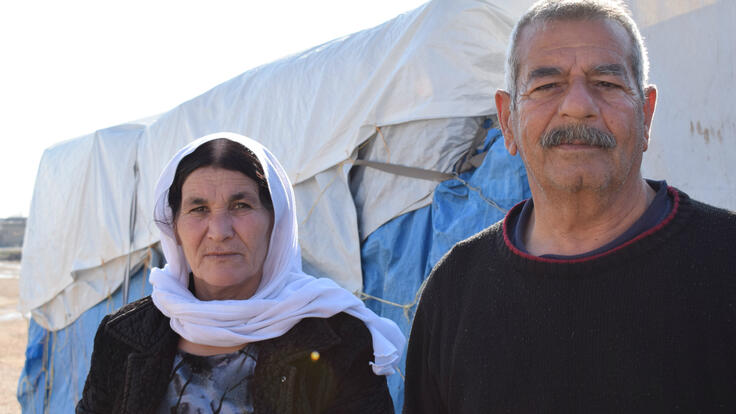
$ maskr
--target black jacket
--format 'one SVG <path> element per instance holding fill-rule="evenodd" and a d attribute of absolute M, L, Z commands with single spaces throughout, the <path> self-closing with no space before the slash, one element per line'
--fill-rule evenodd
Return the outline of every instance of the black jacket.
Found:
<path fill-rule="evenodd" d="M 327 319 L 317 318 L 304 319 L 282 336 L 259 343 L 259 355 L 253 379 L 254 408 L 256 413 L 393 413 L 393 407 L 384 376 L 374 375 L 369 363 L 373 356 L 370 333 L 361 321 L 343 312 Z M 179 337 L 170 327 L 168 318 L 155 307 L 149 296 L 125 307 L 103 319 L 96 334 L 90 370 L 81 399 L 76 408 L 76 413 L 155 413 L 167 389 Z M 312 351 L 318 351 L 321 357 L 315 362 L 310 357 Z"/>

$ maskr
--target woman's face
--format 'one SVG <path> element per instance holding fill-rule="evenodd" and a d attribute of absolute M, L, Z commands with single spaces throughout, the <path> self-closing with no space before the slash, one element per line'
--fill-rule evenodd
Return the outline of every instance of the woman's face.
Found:
<path fill-rule="evenodd" d="M 175 222 L 175 230 L 178 243 L 182 246 L 186 259 L 193 272 L 196 296 L 201 300 L 226 299 L 247 299 L 255 293 L 262 277 L 264 262 L 267 254 L 273 222 L 273 214 L 260 203 L 258 186 L 255 181 L 239 172 L 213 167 L 203 167 L 192 172 L 183 182 L 181 207 Z"/>

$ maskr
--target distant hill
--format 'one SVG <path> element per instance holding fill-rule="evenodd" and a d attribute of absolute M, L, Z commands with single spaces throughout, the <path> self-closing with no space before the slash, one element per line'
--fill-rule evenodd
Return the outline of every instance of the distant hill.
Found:
<path fill-rule="evenodd" d="M 22 217 L 9 217 L 11 218 L 0 219 L 0 247 L 18 247 L 22 246 L 26 223 L 26 218 Z"/>

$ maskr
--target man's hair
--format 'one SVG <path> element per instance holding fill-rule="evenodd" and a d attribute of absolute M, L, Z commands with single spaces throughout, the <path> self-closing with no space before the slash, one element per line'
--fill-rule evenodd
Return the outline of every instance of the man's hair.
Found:
<path fill-rule="evenodd" d="M 608 20 L 618 23 L 628 34 L 632 42 L 632 53 L 630 57 L 630 61 L 640 99 L 644 99 L 644 88 L 648 81 L 648 75 L 649 63 L 646 49 L 642 37 L 625 4 L 619 0 L 539 0 L 519 20 L 512 31 L 506 59 L 505 75 L 508 91 L 511 96 L 511 108 L 515 108 L 518 95 L 518 73 L 520 65 L 518 53 L 518 42 L 523 29 L 534 24 L 565 20 L 577 21 L 586 20 Z"/>

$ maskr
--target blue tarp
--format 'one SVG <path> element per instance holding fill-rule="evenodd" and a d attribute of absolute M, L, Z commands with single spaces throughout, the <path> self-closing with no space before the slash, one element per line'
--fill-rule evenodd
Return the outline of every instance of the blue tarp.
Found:
<path fill-rule="evenodd" d="M 391 304 L 368 298 L 367 305 L 380 315 L 393 319 L 408 337 L 418 289 L 434 265 L 455 243 L 472 235 L 502 218 L 505 211 L 529 195 L 526 172 L 519 157 L 511 157 L 506 150 L 499 129 L 489 129 L 484 145 L 487 155 L 480 167 L 437 185 L 430 205 L 395 218 L 372 233 L 364 242 L 361 251 L 365 294 L 391 302 Z M 30 323 L 25 366 L 19 381 L 18 398 L 24 413 L 72 413 L 81 395 L 89 367 L 95 333 L 100 320 L 107 314 L 119 308 L 123 302 L 120 288 L 112 296 L 93 307 L 67 328 L 54 332 L 47 331 L 33 321 Z M 152 287 L 147 281 L 149 269 L 144 267 L 131 278 L 130 301 L 149 295 Z M 389 385 L 398 413 L 403 402 L 403 361 L 400 374 L 389 377 Z M 501 209 L 491 204 L 496 203 Z"/>
<path fill-rule="evenodd" d="M 393 304 L 367 299 L 366 304 L 378 314 L 396 321 L 405 334 L 409 335 L 417 292 L 434 265 L 456 243 L 484 229 L 502 218 L 507 210 L 520 201 L 530 196 L 526 172 L 520 158 L 510 156 L 504 146 L 502 135 L 498 129 L 489 129 L 483 150 L 488 150 L 487 156 L 477 169 L 460 174 L 458 179 L 452 179 L 439 184 L 435 190 L 432 203 L 425 207 L 400 216 L 383 225 L 369 236 L 362 245 L 361 253 L 365 293 Z M 392 375 L 388 380 L 397 413 L 401 412 L 403 401 L 403 373 L 405 357 L 401 361 L 401 375 Z M 501 209 L 491 204 L 496 203 Z"/>
<path fill-rule="evenodd" d="M 65 328 L 55 332 L 49 332 L 32 320 L 29 326 L 25 365 L 19 380 L 17 396 L 24 413 L 73 413 L 76 403 L 81 397 L 89 367 L 95 333 L 100 322 L 104 316 L 122 307 L 122 289 L 118 289 L 114 294 L 87 311 L 73 323 Z M 152 288 L 148 281 L 149 269 L 144 267 L 137 271 L 131 278 L 129 292 L 131 302 L 150 294 Z"/>

